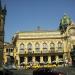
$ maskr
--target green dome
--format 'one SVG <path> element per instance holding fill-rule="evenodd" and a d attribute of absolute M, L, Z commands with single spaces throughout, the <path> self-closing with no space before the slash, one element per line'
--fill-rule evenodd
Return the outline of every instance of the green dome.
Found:
<path fill-rule="evenodd" d="M 72 22 L 70 17 L 66 15 L 64 15 L 60 21 L 60 25 L 63 25 L 61 26 L 66 25 L 70 25 L 71 23 Z"/>

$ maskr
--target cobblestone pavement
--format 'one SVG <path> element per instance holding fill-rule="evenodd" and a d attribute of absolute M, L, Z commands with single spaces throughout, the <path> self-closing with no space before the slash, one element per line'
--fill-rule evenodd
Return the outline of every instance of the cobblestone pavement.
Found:
<path fill-rule="evenodd" d="M 63 68 L 59 67 L 59 68 L 54 68 L 54 70 L 56 70 L 56 71 L 61 71 L 65 73 L 65 75 L 75 75 L 75 68 L 74 67 L 62 67 Z M 32 69 L 29 69 L 29 70 L 22 70 L 22 69 L 21 70 L 10 70 L 10 73 L 12 73 L 12 75 L 33 75 L 33 70 Z M 11 75 L 11 74 L 10 75 Z"/>

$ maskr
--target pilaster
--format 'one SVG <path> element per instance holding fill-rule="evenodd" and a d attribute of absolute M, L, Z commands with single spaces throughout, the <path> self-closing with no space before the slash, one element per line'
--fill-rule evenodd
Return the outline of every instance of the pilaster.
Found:
<path fill-rule="evenodd" d="M 33 55 L 32 60 L 35 64 L 35 56 L 34 57 Z"/>
<path fill-rule="evenodd" d="M 48 56 L 48 63 L 51 63 L 51 56 Z"/>
<path fill-rule="evenodd" d="M 28 62 L 28 58 L 26 57 L 24 57 L 24 61 L 26 65 Z"/>
<path fill-rule="evenodd" d="M 60 62 L 59 61 L 59 57 L 57 55 L 56 57 L 56 63 Z"/>
<path fill-rule="evenodd" d="M 43 56 L 40 56 L 40 63 L 44 62 L 43 61 Z"/>

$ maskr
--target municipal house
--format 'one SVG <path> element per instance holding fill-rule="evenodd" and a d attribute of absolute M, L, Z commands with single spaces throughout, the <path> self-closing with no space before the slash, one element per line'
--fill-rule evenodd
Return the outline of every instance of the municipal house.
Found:
<path fill-rule="evenodd" d="M 26 65 L 30 64 L 29 65 L 33 64 L 31 65 L 40 64 L 38 65 L 43 64 L 57 64 L 62 63 L 62 65 L 65 63 L 70 64 L 72 63 L 71 52 L 74 48 L 75 50 L 75 25 L 71 18 L 68 15 L 64 14 L 60 20 L 59 26 L 57 30 L 44 30 L 39 27 L 38 26 L 37 30 L 33 31 L 17 32 L 13 35 L 12 39 L 11 44 L 7 43 L 4 44 L 4 63 L 7 63 L 9 60 L 7 59 L 11 58 L 11 62 L 12 64 L 12 62 L 18 66 L 24 63 Z"/>

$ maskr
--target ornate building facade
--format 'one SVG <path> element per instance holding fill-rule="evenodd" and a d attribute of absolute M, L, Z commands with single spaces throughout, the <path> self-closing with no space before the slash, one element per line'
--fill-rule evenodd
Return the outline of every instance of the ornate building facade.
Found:
<path fill-rule="evenodd" d="M 6 10 L 6 6 L 4 6 L 4 9 L 1 4 L 1 0 L 0 1 L 0 66 L 3 60 L 3 55 L 4 43 L 4 26 L 5 22 Z"/>
<path fill-rule="evenodd" d="M 13 44 L 11 44 L 7 42 L 5 42 L 4 45 L 4 49 L 3 54 L 4 64 L 7 64 L 5 63 L 9 64 L 13 64 L 14 63 L 14 59 L 16 55 L 15 56 L 16 50 L 14 49 L 16 49 Z"/>
<path fill-rule="evenodd" d="M 14 62 L 18 65 L 19 65 L 24 62 L 26 64 L 30 63 L 31 61 L 33 64 L 40 63 L 38 64 L 43 63 L 47 63 L 51 64 L 54 63 L 59 64 L 60 62 L 64 62 L 68 63 L 72 61 L 70 53 L 73 48 L 75 48 L 75 25 L 72 21 L 69 16 L 65 15 L 61 18 L 59 28 L 59 30 L 53 31 L 47 31 L 39 29 L 39 30 L 27 32 L 19 32 L 14 35 L 12 41 L 13 46 L 14 44 L 14 48 L 13 57 L 15 58 Z"/>

